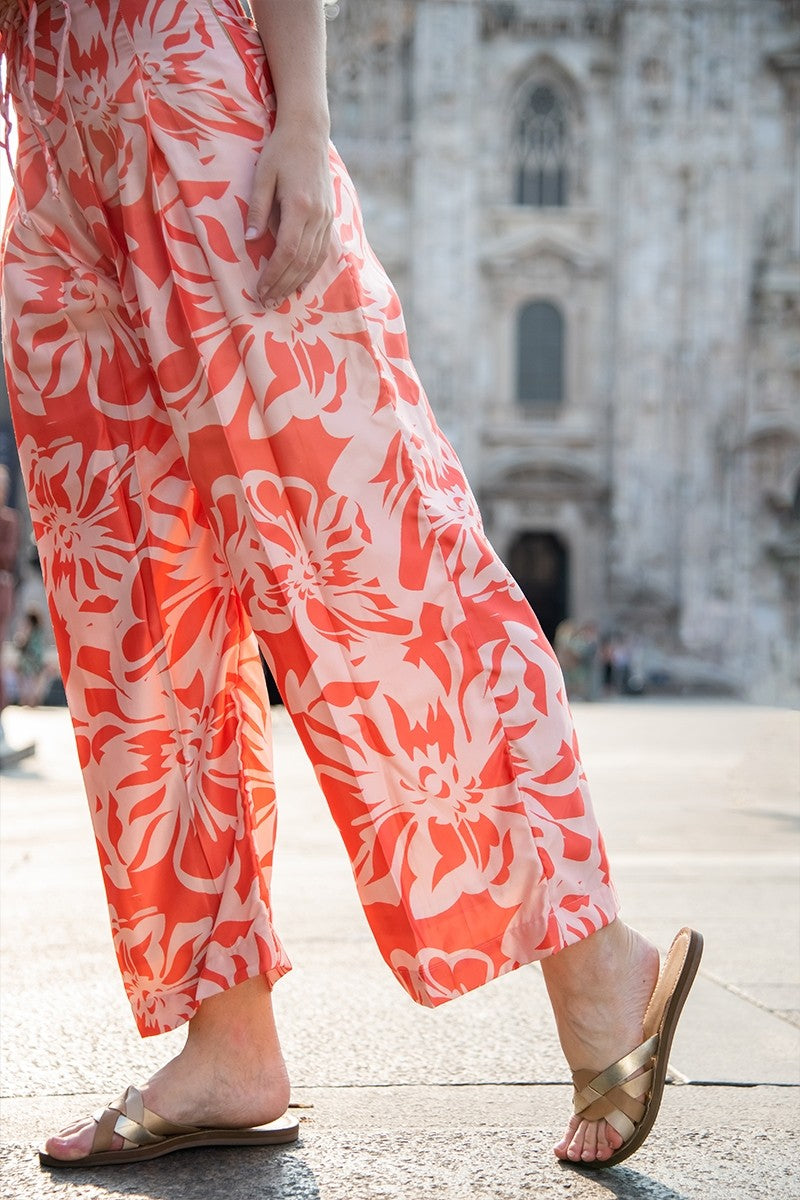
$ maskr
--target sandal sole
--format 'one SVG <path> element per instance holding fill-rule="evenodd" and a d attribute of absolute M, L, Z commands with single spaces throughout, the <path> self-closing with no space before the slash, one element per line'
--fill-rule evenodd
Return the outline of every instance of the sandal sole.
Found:
<path fill-rule="evenodd" d="M 299 1132 L 299 1121 L 287 1114 L 269 1124 L 249 1129 L 210 1129 L 167 1138 L 155 1145 L 133 1149 L 101 1152 L 70 1160 L 57 1158 L 39 1150 L 39 1161 L 42 1166 L 56 1168 L 79 1169 L 110 1165 L 122 1165 L 149 1161 L 180 1150 L 210 1147 L 247 1147 L 289 1144 L 297 1140 Z"/>

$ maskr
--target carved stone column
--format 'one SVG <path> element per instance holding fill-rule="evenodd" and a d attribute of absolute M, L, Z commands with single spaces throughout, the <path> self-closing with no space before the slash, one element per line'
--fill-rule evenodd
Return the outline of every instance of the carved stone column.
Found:
<path fill-rule="evenodd" d="M 476 465 L 476 406 L 473 362 L 477 291 L 477 175 L 474 159 L 475 58 L 478 50 L 479 6 L 476 0 L 419 0 L 416 16 L 413 68 L 413 148 L 411 290 L 413 305 L 408 315 L 415 361 L 439 419 L 470 472 Z"/>

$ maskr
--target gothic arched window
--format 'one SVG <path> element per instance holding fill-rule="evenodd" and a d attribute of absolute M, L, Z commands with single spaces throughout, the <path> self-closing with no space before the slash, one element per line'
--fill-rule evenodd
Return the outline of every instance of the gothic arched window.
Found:
<path fill-rule="evenodd" d="M 522 95 L 515 114 L 515 200 L 517 204 L 539 207 L 548 206 L 564 206 L 568 203 L 570 123 L 565 103 L 557 91 L 548 84 L 540 83 L 529 87 Z"/>
<path fill-rule="evenodd" d="M 533 301 L 522 307 L 518 314 L 517 337 L 517 401 L 524 407 L 534 409 L 555 409 L 564 401 L 564 320 L 561 312 L 554 304 L 544 301 Z"/>

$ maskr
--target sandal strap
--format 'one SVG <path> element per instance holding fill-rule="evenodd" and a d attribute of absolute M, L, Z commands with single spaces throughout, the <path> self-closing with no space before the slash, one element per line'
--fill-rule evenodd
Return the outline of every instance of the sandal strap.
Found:
<path fill-rule="evenodd" d="M 124 1139 L 123 1149 L 128 1149 L 155 1144 L 169 1137 L 198 1132 L 198 1127 L 180 1125 L 168 1122 L 147 1108 L 138 1089 L 130 1085 L 123 1094 L 103 1109 L 92 1115 L 96 1125 L 91 1154 L 110 1151 L 113 1137 L 116 1133 Z"/>
<path fill-rule="evenodd" d="M 653 1077 L 652 1061 L 657 1051 L 659 1038 L 655 1035 L 597 1075 L 587 1068 L 573 1072 L 574 1096 L 573 1106 L 575 1114 L 592 1121 L 604 1119 L 627 1141 L 644 1115 L 647 1097 L 651 1089 Z"/>
<path fill-rule="evenodd" d="M 659 1039 L 658 1035 L 654 1035 L 632 1051 L 595 1076 L 588 1085 L 598 1096 L 605 1095 L 610 1088 L 623 1084 L 638 1071 L 647 1066 L 656 1053 Z"/>
<path fill-rule="evenodd" d="M 611 1088 L 600 1097 L 592 1090 L 578 1090 L 581 1083 L 588 1084 L 591 1071 L 575 1072 L 575 1110 L 583 1119 L 594 1121 L 603 1119 L 613 1126 L 625 1141 L 629 1138 L 644 1115 L 647 1097 L 652 1087 L 653 1071 L 648 1070 L 621 1086 Z"/>

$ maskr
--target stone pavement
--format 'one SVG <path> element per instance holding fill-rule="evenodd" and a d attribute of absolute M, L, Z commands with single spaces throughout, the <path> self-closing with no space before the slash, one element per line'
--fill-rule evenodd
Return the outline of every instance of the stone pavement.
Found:
<path fill-rule="evenodd" d="M 2 1198 L 98 1200 L 260 1198 L 275 1200 L 521 1200 L 527 1196 L 640 1200 L 791 1200 L 800 1198 L 798 1130 L 800 1111 L 800 900 L 799 875 L 800 719 L 796 713 L 717 703 L 624 701 L 574 707 L 581 743 L 628 919 L 666 947 L 679 925 L 694 924 L 707 937 L 704 961 L 673 1046 L 673 1076 L 655 1132 L 630 1163 L 597 1176 L 559 1166 L 549 1153 L 569 1106 L 569 1090 L 539 970 L 529 967 L 434 1012 L 411 1004 L 378 956 L 357 901 L 343 849 L 285 712 L 275 712 L 276 765 L 281 803 L 274 907 L 296 969 L 275 988 L 278 1017 L 302 1123 L 300 1142 L 284 1150 L 195 1150 L 137 1167 L 63 1173 L 40 1171 L 33 1149 L 42 1135 L 141 1080 L 181 1044 L 181 1033 L 141 1042 L 134 1029 L 113 961 L 101 884 L 66 711 L 8 709 L 3 722 L 10 743 L 36 738 L 38 754 L 0 778 L 3 851 L 2 937 Z"/>

